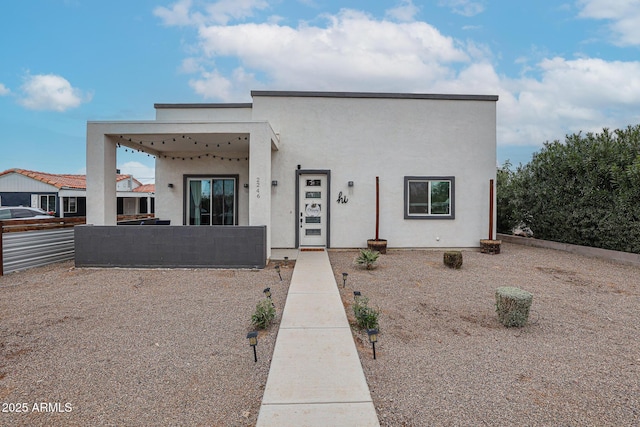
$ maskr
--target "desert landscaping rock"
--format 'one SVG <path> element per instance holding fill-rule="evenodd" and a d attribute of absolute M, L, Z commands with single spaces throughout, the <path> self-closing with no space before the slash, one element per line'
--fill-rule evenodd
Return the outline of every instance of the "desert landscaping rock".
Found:
<path fill-rule="evenodd" d="M 391 250 L 379 258 L 378 267 L 369 271 L 353 264 L 358 251 L 329 251 L 339 289 L 350 317 L 354 289 L 369 298 L 369 305 L 382 309 L 375 361 L 365 332 L 353 333 L 381 426 L 489 425 L 566 426 L 631 426 L 640 424 L 640 269 L 557 251 L 503 243 L 499 256 L 463 250 L 464 264 L 459 271 L 442 265 L 443 251 Z M 292 268 L 282 268 L 282 283 L 271 266 L 263 270 L 166 270 L 76 269 L 68 262 L 0 276 L 0 403 L 28 403 L 28 413 L 0 413 L 0 426 L 173 425 L 250 426 L 256 423 Z M 506 328 L 499 323 L 495 309 L 495 288 L 514 285 L 535 294 L 528 323 L 524 328 Z M 257 364 L 245 336 L 251 328 L 250 317 L 265 288 L 270 286 L 278 312 L 275 323 L 259 335 Z M 60 403 L 43 407 L 56 411 L 33 412 L 33 403 Z M 342 272 L 348 272 L 347 287 L 342 289 Z"/>
<path fill-rule="evenodd" d="M 329 252 L 337 282 L 342 280 L 342 272 L 348 272 L 347 288 L 340 291 L 350 316 L 354 289 L 369 297 L 369 304 L 381 308 L 379 341 L 376 345 L 377 360 L 373 360 L 371 347 L 364 333 L 354 332 L 362 364 L 382 426 L 508 426 L 625 426 L 640 425 L 640 269 L 547 249 L 536 249 L 503 243 L 501 254 L 493 255 L 464 250 L 464 264 L 460 270 L 452 270 L 442 264 L 442 251 L 410 251 L 392 250 L 378 259 L 378 268 L 368 271 L 357 267 L 353 262 L 358 252 L 340 251 Z M 523 328 L 506 328 L 499 323 L 495 309 L 495 289 L 501 286 L 514 286 L 526 289 L 535 295 L 528 324 Z"/>
<path fill-rule="evenodd" d="M 0 277 L 0 402 L 28 404 L 27 413 L 0 413 L 0 426 L 78 426 L 101 425 L 143 426 L 178 425 L 237 426 L 255 426 L 291 273 L 292 267 L 282 269 L 282 283 L 271 266 L 263 270 L 231 270 L 185 269 L 167 270 L 125 269 L 75 269 L 70 261 Z M 259 334 L 257 364 L 245 335 L 252 329 L 250 318 L 266 287 L 271 287 L 273 300 L 278 310 L 275 323 Z M 34 412 L 33 405 L 42 402 L 53 403 L 49 412 Z"/>

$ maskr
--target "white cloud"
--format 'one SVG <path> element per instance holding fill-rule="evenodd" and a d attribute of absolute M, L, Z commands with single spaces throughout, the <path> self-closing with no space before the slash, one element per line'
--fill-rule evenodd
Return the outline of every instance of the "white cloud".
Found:
<path fill-rule="evenodd" d="M 532 58 L 519 60 L 522 70 L 521 77 L 507 77 L 498 73 L 493 63 L 494 55 L 487 46 L 448 37 L 426 22 L 397 22 L 376 19 L 362 12 L 344 9 L 335 15 L 323 15 L 323 24 L 302 23 L 294 27 L 271 22 L 230 25 L 199 25 L 198 50 L 183 61 L 183 71 L 194 74 L 189 85 L 204 98 L 235 102 L 248 99 L 251 89 L 293 90 L 492 94 L 499 95 L 498 110 L 498 143 L 502 145 L 540 145 L 548 140 L 563 139 L 565 134 L 581 131 L 600 131 L 603 127 L 616 128 L 640 122 L 640 62 L 610 62 L 595 58 L 568 59 L 560 57 L 550 57 L 548 52 L 535 50 Z"/>
<path fill-rule="evenodd" d="M 483 12 L 485 8 L 484 1 L 462 0 L 439 0 L 438 4 L 441 6 L 450 8 L 454 13 L 462 15 L 468 17 L 474 16 Z"/>
<path fill-rule="evenodd" d="M 153 14 L 162 19 L 163 23 L 168 26 L 180 26 L 214 24 L 220 24 L 224 25 L 233 20 L 240 20 L 254 16 L 254 11 L 267 9 L 270 6 L 266 0 L 220 0 L 204 6 L 205 12 L 192 11 L 192 0 L 179 0 L 169 8 L 160 6 L 155 8 Z"/>
<path fill-rule="evenodd" d="M 581 9 L 579 16 L 585 18 L 610 21 L 609 28 L 612 33 L 613 41 L 616 44 L 626 46 L 640 45 L 640 3 L 636 0 L 578 0 L 578 5 Z"/>
<path fill-rule="evenodd" d="M 612 128 L 621 128 L 640 122 L 640 62 L 608 62 L 601 59 L 585 58 L 571 60 L 558 57 L 540 61 L 535 68 L 542 73 L 540 79 L 524 78 L 512 80 L 502 78 L 505 91 L 499 103 L 500 143 L 517 145 L 540 144 L 547 140 L 562 139 L 566 133 L 598 131 L 605 127 Z"/>
<path fill-rule="evenodd" d="M 189 85 L 193 88 L 195 92 L 201 95 L 206 99 L 218 99 L 226 102 L 239 100 L 248 98 L 251 90 L 259 89 L 263 84 L 258 82 L 251 73 L 247 73 L 243 68 L 236 68 L 231 74 L 229 78 L 222 75 L 216 70 L 209 72 L 203 72 L 200 78 L 190 80 Z"/>
<path fill-rule="evenodd" d="M 155 168 L 149 167 L 139 162 L 134 161 L 130 161 L 118 166 L 121 174 L 126 174 L 131 175 L 139 181 L 144 184 L 155 183 Z"/>
<path fill-rule="evenodd" d="M 326 27 L 302 24 L 296 28 L 271 24 L 243 24 L 231 26 L 210 26 L 200 28 L 199 34 L 203 53 L 207 59 L 229 57 L 237 58 L 242 68 L 265 75 L 265 84 L 278 88 L 299 89 L 312 87 L 316 90 L 360 90 L 374 87 L 378 90 L 397 90 L 403 87 L 412 86 L 419 90 L 428 89 L 434 81 L 449 78 L 453 72 L 449 64 L 469 62 L 470 56 L 452 38 L 444 36 L 433 27 L 423 22 L 401 23 L 375 20 L 363 13 L 343 9 L 338 15 L 326 17 L 328 21 Z M 210 73 L 205 78 L 209 83 L 220 84 L 219 77 Z"/>
<path fill-rule="evenodd" d="M 180 67 L 180 71 L 184 73 L 190 74 L 198 72 L 205 71 L 200 61 L 198 58 L 190 57 L 184 59 Z"/>
<path fill-rule="evenodd" d="M 412 22 L 419 11 L 419 8 L 413 4 L 412 0 L 401 0 L 401 4 L 394 8 L 387 10 L 385 14 L 389 18 L 396 21 L 403 22 Z"/>
<path fill-rule="evenodd" d="M 38 110 L 49 110 L 62 112 L 68 109 L 77 107 L 84 102 L 90 101 L 92 95 L 85 95 L 79 89 L 72 87 L 70 83 L 64 78 L 60 76 L 52 74 L 45 75 L 27 75 L 24 83 L 21 87 L 22 91 L 22 96 L 19 100 L 20 104 L 29 109 Z"/>
<path fill-rule="evenodd" d="M 206 71 L 202 73 L 201 78 L 197 79 L 192 79 L 189 83 L 196 93 L 200 94 L 206 99 L 218 98 L 220 99 L 227 100 L 231 99 L 231 92 L 233 85 L 231 80 L 221 75 L 219 72 L 215 71 L 209 72 Z"/>
<path fill-rule="evenodd" d="M 267 1 L 263 0 L 220 0 L 206 7 L 210 21 L 219 24 L 226 24 L 233 19 L 238 20 L 253 16 L 254 10 L 262 10 L 268 8 L 269 5 Z"/>
<path fill-rule="evenodd" d="M 10 92 L 10 91 L 4 84 L 0 83 L 0 96 L 4 96 L 9 94 Z"/>
<path fill-rule="evenodd" d="M 155 8 L 153 12 L 155 16 L 159 17 L 166 26 L 187 26 L 195 23 L 194 16 L 191 15 L 190 10 L 192 4 L 192 0 L 179 0 L 169 8 L 161 6 Z"/>

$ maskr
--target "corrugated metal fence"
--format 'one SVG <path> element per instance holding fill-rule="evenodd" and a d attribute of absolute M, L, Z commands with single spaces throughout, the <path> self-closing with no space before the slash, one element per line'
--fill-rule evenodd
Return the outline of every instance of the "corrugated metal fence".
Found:
<path fill-rule="evenodd" d="M 86 223 L 84 216 L 74 218 L 58 218 L 34 220 L 10 220 L 0 221 L 0 276 L 7 273 L 45 265 L 56 262 L 75 259 L 74 225 Z M 153 217 L 153 215 L 145 214 L 127 216 L 119 215 L 118 222 Z"/>
<path fill-rule="evenodd" d="M 74 228 L 62 228 L 57 229 L 38 231 L 27 231 L 7 233 L 2 233 L 2 249 L 3 273 L 8 273 L 61 261 L 73 259 L 75 254 L 74 243 Z"/>

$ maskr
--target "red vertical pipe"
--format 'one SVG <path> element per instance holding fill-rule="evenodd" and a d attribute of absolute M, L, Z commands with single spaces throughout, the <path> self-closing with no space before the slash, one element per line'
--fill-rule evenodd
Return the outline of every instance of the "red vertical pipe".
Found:
<path fill-rule="evenodd" d="M 489 223 L 489 240 L 493 240 L 493 229 L 494 207 L 494 181 L 492 178 L 490 181 L 490 202 Z"/>
<path fill-rule="evenodd" d="M 375 237 L 376 241 L 379 240 L 379 178 L 380 177 L 376 176 L 376 230 Z"/>

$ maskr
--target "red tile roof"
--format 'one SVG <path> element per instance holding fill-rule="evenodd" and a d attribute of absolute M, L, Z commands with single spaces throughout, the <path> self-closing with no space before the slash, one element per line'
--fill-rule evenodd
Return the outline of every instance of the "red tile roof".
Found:
<path fill-rule="evenodd" d="M 0 176 L 7 175 L 13 173 L 17 173 L 22 175 L 59 188 L 86 189 L 86 175 L 60 174 L 52 174 L 44 172 L 33 171 L 16 168 L 0 172 Z M 132 178 L 134 182 L 141 186 L 141 183 L 130 175 L 117 174 L 116 181 Z M 138 186 L 134 191 L 139 191 Z"/>
<path fill-rule="evenodd" d="M 155 193 L 155 184 L 145 184 L 138 187 L 137 187 L 133 190 L 134 192 L 149 193 Z"/>

